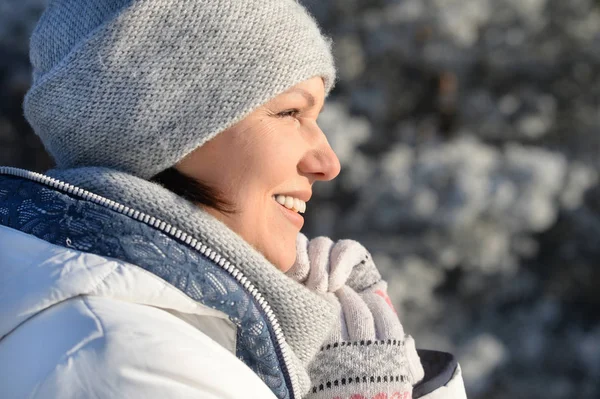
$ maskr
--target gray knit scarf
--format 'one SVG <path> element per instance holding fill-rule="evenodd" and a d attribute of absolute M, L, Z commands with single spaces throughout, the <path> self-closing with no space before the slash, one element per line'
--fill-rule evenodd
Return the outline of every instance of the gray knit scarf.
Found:
<path fill-rule="evenodd" d="M 315 355 L 335 322 L 336 309 L 332 305 L 314 292 L 296 282 L 279 270 L 262 255 L 237 234 L 207 212 L 156 184 L 128 174 L 105 168 L 86 167 L 84 168 L 62 170 L 56 169 L 48 171 L 47 175 L 87 190 L 160 219 L 190 234 L 218 251 L 243 272 L 267 299 L 279 321 L 287 343 L 293 352 L 295 372 L 299 377 L 301 392 L 305 393 L 309 389 L 310 381 L 306 371 L 309 362 Z"/>

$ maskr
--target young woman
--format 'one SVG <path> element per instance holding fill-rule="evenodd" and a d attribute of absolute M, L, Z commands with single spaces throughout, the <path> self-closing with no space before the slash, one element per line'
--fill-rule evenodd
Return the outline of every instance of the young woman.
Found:
<path fill-rule="evenodd" d="M 334 180 L 341 168 L 316 120 L 336 77 L 329 43 L 305 9 L 294 0 L 193 0 L 51 0 L 30 41 L 34 81 L 24 103 L 26 116 L 58 165 L 44 175 L 12 168 L 0 169 L 0 398 L 126 398 L 203 397 L 226 398 L 465 398 L 459 367 L 450 354 L 416 350 L 414 340 L 404 332 L 386 294 L 386 286 L 366 249 L 352 240 L 308 239 L 300 233 L 314 182 Z"/>

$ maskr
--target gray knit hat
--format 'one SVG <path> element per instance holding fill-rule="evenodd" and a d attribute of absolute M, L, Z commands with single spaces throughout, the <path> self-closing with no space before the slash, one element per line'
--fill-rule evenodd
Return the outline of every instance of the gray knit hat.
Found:
<path fill-rule="evenodd" d="M 176 163 L 193 150 L 242 119 L 254 109 L 298 83 L 315 76 L 323 76 L 327 94 L 335 82 L 335 70 L 329 40 L 323 37 L 315 21 L 296 0 L 50 0 L 32 36 L 30 55 L 34 70 L 34 82 L 24 101 L 25 115 L 60 168 L 87 166 L 105 166 L 148 178 Z"/>

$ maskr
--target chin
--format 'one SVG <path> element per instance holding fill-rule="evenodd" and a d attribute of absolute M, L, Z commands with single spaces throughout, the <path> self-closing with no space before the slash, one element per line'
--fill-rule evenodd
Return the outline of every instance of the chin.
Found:
<path fill-rule="evenodd" d="M 280 257 L 276 259 L 269 259 L 270 262 L 279 270 L 285 273 L 286 272 L 292 267 L 295 261 L 295 258 L 290 260 L 288 257 Z"/>
<path fill-rule="evenodd" d="M 276 268 L 285 273 L 294 265 L 296 258 L 296 249 L 295 245 L 291 248 L 286 248 L 282 250 L 285 255 L 269 259 L 270 261 Z"/>
<path fill-rule="evenodd" d="M 296 258 L 296 242 L 298 231 L 292 234 L 286 231 L 278 234 L 271 234 L 270 242 L 265 245 L 256 245 L 255 248 L 259 250 L 267 260 L 275 266 L 279 270 L 285 273 L 294 265 Z"/>
<path fill-rule="evenodd" d="M 288 262 L 284 265 L 280 266 L 281 265 L 277 265 L 277 268 L 283 272 L 284 273 L 285 273 L 292 268 L 293 264 L 294 266 L 295 258 L 294 261 L 290 262 Z"/>

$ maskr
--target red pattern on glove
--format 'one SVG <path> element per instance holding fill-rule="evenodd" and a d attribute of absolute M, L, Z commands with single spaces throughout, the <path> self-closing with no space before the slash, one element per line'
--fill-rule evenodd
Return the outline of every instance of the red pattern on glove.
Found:
<path fill-rule="evenodd" d="M 375 291 L 375 295 L 376 294 L 382 297 L 394 312 L 395 313 L 397 314 L 397 311 L 395 309 L 391 300 L 385 291 L 379 289 Z M 378 398 L 373 398 L 376 399 L 380 399 Z M 400 398 L 403 399 L 405 398 Z"/>

